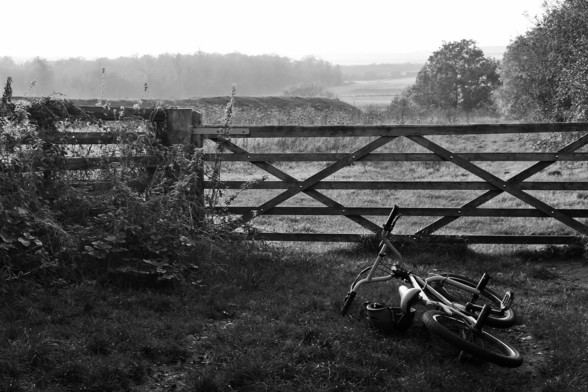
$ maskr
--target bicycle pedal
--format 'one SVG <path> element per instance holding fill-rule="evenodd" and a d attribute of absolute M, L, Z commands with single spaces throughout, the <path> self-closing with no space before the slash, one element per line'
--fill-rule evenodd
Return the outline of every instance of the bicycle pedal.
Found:
<path fill-rule="evenodd" d="M 510 291 L 506 291 L 505 295 L 501 302 L 500 306 L 502 311 L 508 310 L 511 307 L 514 300 L 514 293 Z"/>

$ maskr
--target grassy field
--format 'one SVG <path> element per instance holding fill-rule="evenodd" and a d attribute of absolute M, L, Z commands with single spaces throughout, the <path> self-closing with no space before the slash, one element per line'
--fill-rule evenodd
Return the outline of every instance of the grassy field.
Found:
<path fill-rule="evenodd" d="M 482 254 L 462 247 L 403 249 L 409 267 L 419 272 L 435 269 L 450 270 L 476 277 L 485 271 L 493 276 L 493 287 L 501 291 L 507 288 L 516 291 L 518 323 L 506 333 L 506 339 L 520 349 L 525 361 L 521 368 L 508 370 L 469 358 L 459 362 L 455 351 L 430 335 L 418 319 L 408 332 L 385 335 L 352 318 L 340 318 L 338 308 L 349 284 L 361 266 L 373 260 L 374 254 L 350 245 L 339 245 L 305 252 L 304 247 L 254 248 L 247 256 L 234 259 L 219 256 L 215 266 L 199 272 L 192 286 L 166 291 L 126 288 L 98 281 L 85 281 L 73 286 L 56 279 L 44 288 L 23 280 L 2 286 L 0 322 L 0 391 L 170 391 L 444 391 L 584 391 L 588 366 L 585 355 L 588 293 L 585 279 L 573 281 L 556 266 L 569 265 L 572 255 L 550 251 Z M 396 292 L 395 285 L 390 283 L 390 293 Z"/>
<path fill-rule="evenodd" d="M 354 81 L 348 82 L 341 86 L 337 86 L 329 88 L 335 95 L 338 98 L 343 101 L 359 107 L 370 105 L 386 105 L 390 103 L 394 97 L 398 96 L 408 87 L 415 83 L 416 77 L 399 78 L 378 80 Z"/>
<path fill-rule="evenodd" d="M 240 391 L 584 391 L 587 379 L 588 270 L 584 250 L 552 247 L 532 248 L 497 246 L 480 247 L 419 245 L 400 248 L 408 268 L 426 276 L 427 271 L 449 271 L 476 278 L 488 271 L 492 287 L 499 293 L 511 288 L 516 294 L 517 325 L 504 332 L 504 337 L 521 351 L 525 363 L 518 369 L 505 369 L 467 357 L 460 360 L 456 351 L 429 334 L 418 317 L 408 332 L 387 334 L 371 329 L 365 319 L 339 317 L 339 308 L 354 276 L 376 256 L 369 244 L 273 244 L 229 241 L 203 245 L 197 260 L 183 267 L 183 282 L 155 288 L 104 275 L 91 274 L 91 270 L 106 270 L 101 260 L 88 258 L 80 263 L 59 268 L 49 265 L 29 274 L 13 276 L 0 269 L 0 392 L 41 391 Z M 427 164 L 356 164 L 337 174 L 334 178 L 386 180 L 471 178 L 449 165 Z M 357 193 L 337 192 L 329 195 L 345 205 L 455 206 L 476 195 L 390 192 Z M 365 141 L 313 139 L 304 141 L 241 141 L 250 151 L 351 151 Z M 329 221 L 320 217 L 260 217 L 253 222 L 262 229 L 318 232 L 354 230 L 344 221 Z M 492 222 L 470 219 L 465 225 L 447 229 L 517 233 L 537 231 L 559 233 L 563 230 L 547 221 Z M 508 136 L 497 138 L 439 138 L 435 140 L 456 151 L 512 147 L 515 142 L 530 150 L 530 140 Z M 537 177 L 543 179 L 585 179 L 585 166 L 562 165 Z M 258 178 L 262 174 L 243 164 L 223 166 L 222 179 Z M 565 197 L 542 193 L 541 198 L 558 205 L 577 206 L 586 202 L 586 192 L 571 192 Z M 280 164 L 281 169 L 303 180 L 327 163 L 311 164 Z M 245 191 L 236 198 L 233 205 L 256 203 L 270 195 Z M 522 169 L 519 164 L 488 167 L 498 176 L 505 178 Z M 399 232 L 412 232 L 424 222 L 406 218 L 399 222 Z M 387 151 L 419 151 L 404 140 L 386 147 Z M 389 304 L 396 305 L 396 283 L 389 283 Z M 306 199 L 293 199 L 293 205 L 307 205 Z M 518 202 L 504 199 L 495 202 L 514 206 Z"/>

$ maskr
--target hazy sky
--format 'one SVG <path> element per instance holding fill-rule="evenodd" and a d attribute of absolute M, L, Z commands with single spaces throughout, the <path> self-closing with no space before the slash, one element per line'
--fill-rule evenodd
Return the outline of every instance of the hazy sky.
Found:
<path fill-rule="evenodd" d="M 507 46 L 512 39 L 528 30 L 533 24 L 534 17 L 542 14 L 542 0 L 270 0 L 159 0 L 0 0 L 3 37 L 0 43 L 0 55 L 22 59 L 38 56 L 50 59 L 73 57 L 96 58 L 168 53 L 193 53 L 199 50 L 213 53 L 275 54 L 297 59 L 309 54 L 338 64 L 382 62 L 396 53 L 431 52 L 439 48 L 443 41 L 453 41 L 465 38 L 477 40 L 479 46 Z"/>

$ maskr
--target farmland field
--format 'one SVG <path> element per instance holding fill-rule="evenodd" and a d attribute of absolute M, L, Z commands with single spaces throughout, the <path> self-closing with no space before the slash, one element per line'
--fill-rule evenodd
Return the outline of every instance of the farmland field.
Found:
<path fill-rule="evenodd" d="M 359 107 L 370 105 L 387 105 L 395 97 L 400 95 L 404 89 L 412 85 L 415 81 L 416 77 L 406 77 L 404 78 L 398 78 L 378 80 L 351 81 L 341 86 L 337 86 L 329 88 L 335 95 L 338 98 L 343 101 Z"/>

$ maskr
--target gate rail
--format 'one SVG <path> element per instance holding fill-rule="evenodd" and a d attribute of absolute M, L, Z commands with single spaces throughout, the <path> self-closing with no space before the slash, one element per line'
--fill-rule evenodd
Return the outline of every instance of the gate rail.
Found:
<path fill-rule="evenodd" d="M 546 124 L 486 124 L 439 126 L 406 125 L 384 126 L 254 126 L 235 127 L 227 131 L 213 126 L 198 126 L 193 128 L 192 134 L 222 144 L 229 153 L 203 155 L 206 162 L 215 160 L 248 162 L 276 177 L 280 181 L 267 181 L 250 184 L 248 189 L 282 189 L 281 193 L 257 206 L 227 207 L 228 213 L 241 215 L 234 223 L 234 228 L 261 215 L 340 215 L 346 217 L 371 233 L 378 233 L 381 227 L 364 216 L 388 215 L 389 208 L 348 207 L 319 192 L 332 189 L 391 190 L 482 190 L 487 191 L 458 208 L 402 208 L 403 214 L 409 216 L 427 216 L 440 217 L 435 222 L 421 228 L 413 234 L 397 236 L 398 240 L 413 241 L 489 243 L 560 244 L 574 244 L 588 234 L 588 225 L 575 218 L 588 219 L 588 209 L 566 209 L 556 208 L 529 194 L 530 190 L 550 191 L 588 190 L 588 181 L 550 182 L 524 181 L 557 162 L 565 161 L 588 162 L 588 153 L 577 151 L 588 144 L 588 123 L 550 123 Z M 325 179 L 345 167 L 359 161 L 364 162 L 432 161 L 450 162 L 483 181 L 434 181 L 325 181 Z M 449 135 L 536 134 L 553 132 L 573 132 L 577 139 L 554 152 L 479 152 L 471 153 L 453 152 L 439 145 L 426 136 Z M 573 230 L 575 235 L 442 235 L 434 233 L 457 219 L 468 216 L 485 217 L 543 217 L 557 220 Z M 266 138 L 363 137 L 367 136 L 375 138 L 364 146 L 351 153 L 250 153 L 230 140 L 237 138 Z M 260 239 L 282 241 L 362 241 L 367 235 L 330 233 L 260 233 L 254 235 Z M 300 181 L 275 166 L 272 162 L 309 162 L 314 161 L 334 161 L 329 166 Z M 536 163 L 505 181 L 473 162 L 482 162 L 505 161 L 527 161 Z M 429 153 L 375 153 L 374 151 L 401 136 L 426 149 Z M 527 208 L 479 208 L 504 192 L 525 203 Z M 302 192 L 321 203 L 325 207 L 280 207 L 282 203 Z M 227 188 L 238 189 L 248 183 L 244 180 L 223 182 Z M 210 188 L 214 184 L 204 181 L 204 188 Z"/>
<path fill-rule="evenodd" d="M 208 125 L 202 125 L 200 114 L 190 109 L 142 110 L 138 112 L 131 108 L 125 108 L 125 112 L 156 122 L 166 144 L 188 144 L 202 147 L 205 139 L 221 144 L 230 153 L 204 154 L 204 161 L 248 162 L 273 176 L 278 180 L 249 183 L 245 178 L 241 181 L 226 181 L 223 185 L 230 189 L 238 189 L 247 184 L 249 189 L 276 189 L 282 192 L 256 206 L 230 206 L 226 208 L 229 213 L 240 216 L 232 222 L 235 228 L 262 215 L 306 215 L 343 216 L 357 224 L 367 233 L 378 233 L 381 226 L 366 217 L 388 215 L 389 208 L 346 206 L 323 194 L 324 190 L 425 190 L 484 191 L 481 195 L 456 208 L 432 207 L 402 208 L 403 215 L 437 217 L 434 222 L 419 229 L 412 234 L 395 236 L 397 240 L 414 241 L 483 243 L 574 244 L 588 235 L 588 208 L 557 208 L 531 195 L 527 191 L 588 191 L 588 177 L 579 181 L 526 181 L 557 162 L 588 162 L 588 152 L 580 150 L 588 144 L 588 123 L 508 124 L 355 126 L 238 126 L 228 130 Z M 326 178 L 342 169 L 357 162 L 449 162 L 476 176 L 478 181 L 331 181 Z M 454 152 L 432 141 L 429 136 L 455 135 L 541 134 L 559 132 L 577 135 L 577 139 L 553 152 Z M 572 235 L 503 235 L 479 234 L 441 235 L 436 232 L 462 217 L 480 217 L 544 218 L 557 220 L 572 230 Z M 239 138 L 313 138 L 368 137 L 372 139 L 362 147 L 350 153 L 252 153 L 230 141 Z M 363 241 L 367 234 L 342 233 L 280 233 L 256 232 L 255 238 L 279 241 Z M 272 162 L 314 162 L 332 162 L 329 166 L 300 181 L 276 166 Z M 535 162 L 519 173 L 503 180 L 475 163 L 496 161 Z M 424 153 L 379 153 L 374 151 L 398 138 L 404 138 L 428 151 Z M 91 144 L 113 143 L 112 135 L 92 132 L 71 133 L 68 143 Z M 504 193 L 509 194 L 525 204 L 525 208 L 483 208 L 484 204 Z M 286 207 L 281 204 L 302 192 L 321 203 L 324 207 Z M 94 107 L 82 107 L 86 112 L 97 118 L 108 121 L 117 120 L 116 112 Z M 68 158 L 65 169 L 76 170 L 92 167 L 92 158 Z M 203 181 L 199 191 L 203 196 L 206 189 L 214 186 L 213 182 Z M 149 157 L 137 157 L 138 164 L 149 165 Z"/>

